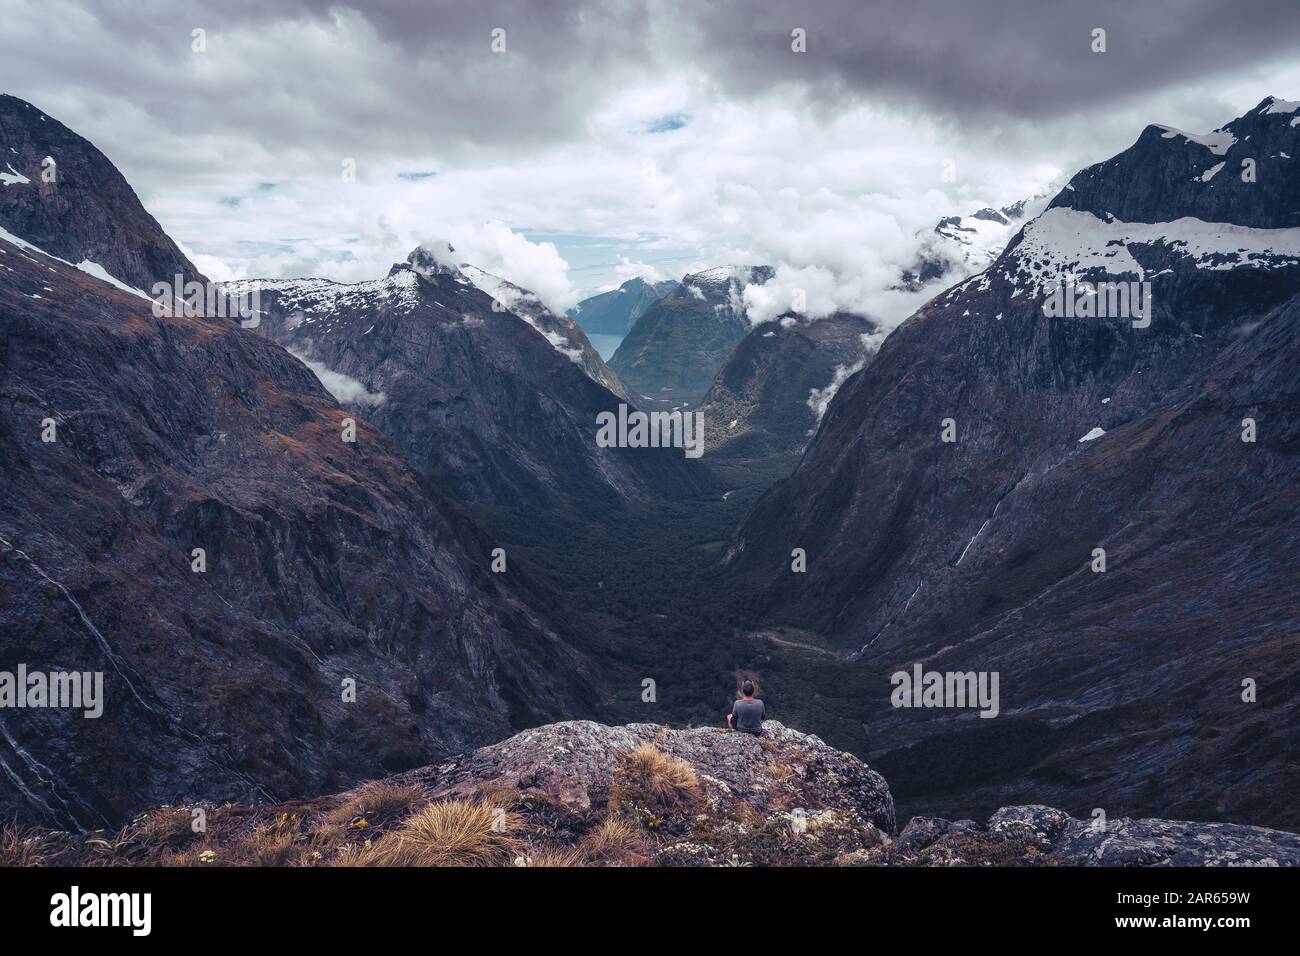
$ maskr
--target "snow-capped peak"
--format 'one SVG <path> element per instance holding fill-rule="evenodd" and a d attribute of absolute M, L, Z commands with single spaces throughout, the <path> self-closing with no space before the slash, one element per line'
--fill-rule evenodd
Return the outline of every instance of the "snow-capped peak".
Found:
<path fill-rule="evenodd" d="M 540 313 L 547 311 L 545 304 L 533 293 L 516 285 L 501 277 L 468 263 L 461 263 L 459 267 L 461 275 L 477 288 L 491 297 L 507 310 L 533 319 Z"/>
<path fill-rule="evenodd" d="M 439 275 L 459 276 L 461 274 L 455 255 L 454 248 L 446 240 L 435 240 L 419 244 L 407 258 L 407 263 L 416 274 L 428 277 L 435 277 Z"/>
<path fill-rule="evenodd" d="M 1300 110 L 1300 100 L 1286 100 L 1271 96 L 1266 99 L 1260 110 L 1261 113 L 1270 114 L 1290 114 Z"/>
<path fill-rule="evenodd" d="M 724 290 L 733 283 L 738 283 L 742 286 L 752 283 L 762 283 L 771 277 L 771 268 L 763 266 L 747 266 L 732 265 L 711 268 L 687 275 L 683 280 L 683 284 L 705 289 L 712 288 Z"/>
<path fill-rule="evenodd" d="M 1214 154 L 1222 157 L 1237 140 L 1234 134 L 1225 128 L 1202 134 L 1188 133 L 1176 128 L 1157 124 L 1157 128 L 1164 130 L 1162 138 L 1168 139 L 1180 136 L 1193 143 L 1206 147 Z"/>

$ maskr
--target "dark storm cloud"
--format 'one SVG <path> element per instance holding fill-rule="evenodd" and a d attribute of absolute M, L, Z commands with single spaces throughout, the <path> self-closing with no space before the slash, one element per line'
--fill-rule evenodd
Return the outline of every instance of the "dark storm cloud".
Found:
<path fill-rule="evenodd" d="M 801 190 L 851 197 L 881 193 L 918 206 L 932 187 L 958 200 L 1008 202 L 1053 176 L 1114 154 L 1151 121 L 1205 131 L 1272 94 L 1296 99 L 1300 84 L 1300 0 L 1091 0 L 761 0 L 131 0 L 0 0 L 0 90 L 26 98 L 103 147 L 151 207 L 162 211 L 200 251 L 231 248 L 214 237 L 256 213 L 261 229 L 299 237 L 298 222 L 317 216 L 319 233 L 389 237 L 404 214 L 426 218 L 441 209 L 418 197 L 451 188 L 478 209 L 506 196 L 494 215 L 515 225 L 571 230 L 578 219 L 618 233 L 710 235 L 720 208 L 738 208 L 735 244 L 749 235 L 751 214 L 782 218 L 766 206 L 767 194 L 803 179 Z M 336 194 L 341 162 L 355 158 L 369 203 Z M 960 157 L 963 179 L 950 187 L 926 176 L 948 157 Z M 666 173 L 662 197 L 647 189 L 641 169 L 652 153 Z M 1091 53 L 1091 30 L 1106 29 L 1107 53 Z M 793 29 L 807 31 L 807 53 L 791 52 Z M 207 52 L 191 52 L 191 32 L 206 30 Z M 491 50 L 497 29 L 504 30 L 505 55 Z"/>
<path fill-rule="evenodd" d="M 329 2 L 325 0 L 243 0 L 69 4 L 20 5 L 22 13 L 44 8 L 40 43 L 6 29 L 0 40 L 0 86 L 56 110 L 87 97 L 98 109 L 191 138 L 222 129 L 279 157 L 295 149 L 339 155 L 434 156 L 452 159 L 469 151 L 528 149 L 581 137 L 590 114 L 609 94 L 691 70 L 738 99 L 780 90 L 823 110 L 863 99 L 924 110 L 939 119 L 1009 122 L 1080 112 L 1267 62 L 1295 50 L 1300 33 L 1300 1 L 1278 0 L 1224 4 L 1219 0 L 1095 0 L 1086 4 L 1042 0 L 800 0 L 501 0 Z M 208 30 L 209 53 L 190 55 L 190 30 Z M 791 53 L 791 29 L 807 30 L 807 53 Z M 1089 50 L 1093 27 L 1107 30 L 1107 53 Z M 494 55 L 490 46 L 494 28 L 504 29 L 508 55 Z"/>
<path fill-rule="evenodd" d="M 233 141 L 260 146 L 279 156 L 294 149 L 329 151 L 331 155 L 454 155 L 465 150 L 528 147 L 564 140 L 582 131 L 589 109 L 609 90 L 634 81 L 631 73 L 646 63 L 647 12 L 643 3 L 560 4 L 556 3 L 325 3 L 314 0 L 240 0 L 81 4 L 51 0 L 39 6 L 19 0 L 0 0 L 0 87 L 74 120 L 89 101 L 131 123 L 130 113 L 147 114 L 154 129 L 190 139 L 224 129 Z M 207 52 L 199 56 L 191 52 L 191 31 L 206 30 Z M 506 56 L 492 52 L 493 29 L 505 29 Z"/>
<path fill-rule="evenodd" d="M 778 80 L 807 85 L 826 98 L 891 93 L 959 119 L 972 114 L 1033 118 L 1085 110 L 1106 102 L 1268 63 L 1300 49 L 1300 4 L 1292 0 L 1254 0 L 1226 5 L 1220 0 L 1095 0 L 1085 3 L 1060 0 L 879 0 L 875 2 L 763 3 L 760 12 L 742 0 L 720 0 L 699 7 L 693 23 L 697 49 L 717 51 L 714 75 L 735 91 L 763 88 Z M 807 29 L 807 54 L 789 56 L 791 27 Z M 1093 29 L 1106 30 L 1106 53 L 1092 52 Z"/>
<path fill-rule="evenodd" d="M 399 0 L 345 4 L 315 0 L 244 3 L 241 13 L 255 17 L 331 17 L 344 7 L 360 11 L 382 36 L 416 59 L 453 64 L 478 62 L 492 27 L 506 28 L 513 53 L 526 65 L 527 84 L 511 89 L 523 113 L 555 125 L 557 117 L 542 101 L 580 109 L 629 66 L 695 67 L 724 84 L 733 95 L 765 92 L 778 82 L 804 86 L 824 101 L 884 93 L 905 97 L 957 119 L 972 113 L 1031 118 L 1088 108 L 1103 102 L 1264 63 L 1300 49 L 1300 4 L 1294 0 L 1246 0 L 1227 5 L 1221 0 L 732 0 L 498 0 L 439 3 Z M 798 26 L 808 32 L 808 52 L 792 56 L 791 31 Z M 1093 29 L 1106 30 L 1106 53 L 1091 50 Z"/>

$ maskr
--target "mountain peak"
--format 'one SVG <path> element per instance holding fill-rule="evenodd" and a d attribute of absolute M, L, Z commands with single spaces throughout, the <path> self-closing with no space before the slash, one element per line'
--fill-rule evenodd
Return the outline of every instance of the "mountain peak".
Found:
<path fill-rule="evenodd" d="M 754 266 L 734 265 L 710 268 L 683 276 L 682 285 L 699 288 L 708 287 L 725 287 L 734 282 L 742 287 L 748 284 L 762 284 L 774 277 L 775 271 L 771 266 L 760 265 Z"/>
<path fill-rule="evenodd" d="M 1286 100 L 1270 95 L 1265 97 L 1253 112 L 1265 114 L 1292 114 L 1300 110 L 1300 100 Z"/>
<path fill-rule="evenodd" d="M 1169 223 L 1185 218 L 1264 229 L 1290 228 L 1300 224 L 1300 183 L 1295 164 L 1300 153 L 1300 103 L 1269 97 L 1249 112 L 1208 133 L 1191 133 L 1167 125 L 1148 125 L 1132 146 L 1108 160 L 1080 170 L 1051 202 L 1052 209 L 1062 207 L 1128 223 Z"/>
<path fill-rule="evenodd" d="M 746 285 L 766 283 L 775 275 L 771 266 L 730 266 L 714 267 L 686 275 L 668 294 L 654 302 L 629 331 L 609 363 L 625 384 L 647 403 L 681 407 L 699 402 L 711 387 L 714 377 L 732 350 L 751 330 L 743 296 Z"/>
<path fill-rule="evenodd" d="M 678 285 L 674 280 L 652 282 L 640 276 L 634 276 L 615 288 L 600 292 L 583 300 L 565 313 L 577 322 L 587 334 L 624 336 L 647 310 Z"/>
<path fill-rule="evenodd" d="M 447 240 L 433 240 L 419 244 L 408 256 L 405 264 L 414 272 L 419 275 L 432 278 L 441 275 L 460 276 L 461 272 L 455 254 L 454 248 Z"/>

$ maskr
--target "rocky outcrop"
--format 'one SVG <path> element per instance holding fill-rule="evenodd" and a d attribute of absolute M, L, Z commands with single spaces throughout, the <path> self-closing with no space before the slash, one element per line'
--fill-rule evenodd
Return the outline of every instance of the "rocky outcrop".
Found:
<path fill-rule="evenodd" d="M 1192 866 L 1300 866 L 1300 834 L 1249 826 L 1150 819 L 1078 820 L 1061 811 L 1041 804 L 1000 808 L 982 828 L 968 820 L 954 823 L 938 818 L 913 817 L 889 846 L 876 853 L 877 862 L 919 865 Z"/>
<path fill-rule="evenodd" d="M 607 808 L 619 762 L 642 744 L 689 764 L 715 800 L 727 805 L 740 801 L 761 814 L 799 810 L 851 813 L 885 833 L 892 832 L 895 822 L 893 801 L 885 781 L 853 755 L 834 750 L 818 738 L 766 720 L 763 738 L 709 727 L 680 729 L 650 723 L 609 726 L 589 721 L 571 721 L 530 729 L 498 743 L 398 777 L 397 782 L 418 782 L 438 796 L 470 795 L 486 787 L 501 787 L 526 793 L 535 792 L 563 806 L 583 810 Z"/>
<path fill-rule="evenodd" d="M 21 833 L 25 865 L 449 866 L 853 866 L 901 867 L 1083 866 L 1300 866 L 1300 835 L 1255 827 L 1148 819 L 1079 820 L 1046 805 L 1003 806 L 984 823 L 915 816 L 895 835 L 894 803 L 885 780 L 855 757 L 829 747 L 817 738 L 768 720 L 761 738 L 708 727 L 678 728 L 655 724 L 605 725 L 588 721 L 568 721 L 534 728 L 433 765 L 369 782 L 339 794 L 265 805 L 207 807 L 205 833 L 194 835 L 187 806 L 160 807 L 141 814 L 111 839 L 35 831 Z"/>

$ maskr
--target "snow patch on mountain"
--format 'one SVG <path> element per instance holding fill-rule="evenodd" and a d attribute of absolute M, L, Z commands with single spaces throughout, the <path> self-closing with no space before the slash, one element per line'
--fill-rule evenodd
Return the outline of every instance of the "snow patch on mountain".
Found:
<path fill-rule="evenodd" d="M 1117 220 L 1106 221 L 1086 212 L 1059 207 L 1048 210 L 1024 228 L 1020 243 L 1016 246 L 1005 277 L 1019 286 L 1027 282 L 1031 290 L 1041 295 L 1074 273 L 1099 272 L 1111 276 L 1144 278 L 1143 269 L 1131 252 L 1135 246 L 1163 246 L 1192 260 L 1196 268 L 1210 270 L 1230 270 L 1238 268 L 1277 268 L 1300 264 L 1300 228 L 1274 229 L 1253 228 L 1186 217 L 1171 222 L 1127 223 Z"/>
<path fill-rule="evenodd" d="M 418 275 L 409 269 L 401 269 L 383 278 L 355 283 L 342 283 L 327 279 L 316 278 L 277 280 L 255 279 L 234 281 L 220 284 L 219 289 L 227 295 L 236 297 L 250 294 L 255 291 L 275 292 L 287 313 L 303 312 L 302 324 L 323 323 L 339 312 L 362 307 L 375 299 L 391 300 L 391 306 L 408 312 L 419 304 Z"/>
<path fill-rule="evenodd" d="M 1157 128 L 1164 130 L 1162 137 L 1167 139 L 1180 136 L 1189 141 L 1205 147 L 1215 154 L 1220 156 L 1224 155 L 1237 140 L 1234 134 L 1226 129 L 1222 129 L 1204 134 L 1192 134 L 1173 127 L 1157 125 Z"/>
<path fill-rule="evenodd" d="M 492 298 L 507 310 L 527 318 L 546 307 L 536 295 L 500 277 L 467 263 L 462 263 L 459 267 L 461 274 L 479 289 Z"/>
<path fill-rule="evenodd" d="M 1207 169 L 1201 174 L 1200 179 L 1203 182 L 1208 182 L 1226 166 L 1226 161 L 1217 164 Z"/>
<path fill-rule="evenodd" d="M 919 292 L 950 284 L 958 279 L 984 269 L 1000 255 L 1018 228 L 1046 208 L 1053 193 L 1049 190 L 997 209 L 986 207 L 968 215 L 950 216 L 940 220 L 931 230 L 916 234 L 917 249 L 908 267 L 901 272 L 902 289 Z"/>
<path fill-rule="evenodd" d="M 100 264 L 88 259 L 84 259 L 76 264 L 76 268 L 83 272 L 111 285 L 120 290 L 140 297 L 150 301 L 153 301 L 147 294 L 120 281 L 113 276 Z"/>
<path fill-rule="evenodd" d="M 52 260 L 77 269 L 120 290 L 152 302 L 152 298 L 144 292 L 118 280 L 99 264 L 88 259 L 75 264 L 53 255 L 0 227 L 0 240 L 8 242 L 21 250 L 35 252 Z"/>
<path fill-rule="evenodd" d="M 1275 98 L 1271 98 L 1272 102 L 1262 110 L 1267 114 L 1287 114 L 1295 112 L 1300 109 L 1300 100 L 1286 100 Z"/>
<path fill-rule="evenodd" d="M 508 311 L 522 319 L 532 328 L 540 334 L 559 352 L 578 365 L 584 365 L 584 355 L 582 349 L 573 345 L 564 335 L 543 325 L 544 318 L 558 323 L 559 318 L 549 315 L 550 311 L 538 296 L 500 277 L 467 263 L 462 263 L 459 268 L 462 275 L 480 290 L 492 298 Z"/>
<path fill-rule="evenodd" d="M 703 270 L 688 276 L 682 281 L 705 290 L 711 288 L 720 292 L 733 283 L 745 283 L 749 281 L 753 270 L 745 267 L 735 266 L 724 266 Z"/>
<path fill-rule="evenodd" d="M 27 177 L 13 169 L 12 165 L 6 164 L 9 171 L 8 173 L 0 171 L 0 184 L 6 187 L 13 185 L 28 185 L 32 181 Z"/>

